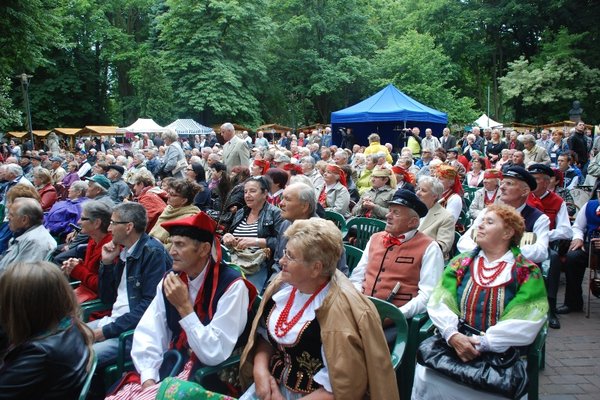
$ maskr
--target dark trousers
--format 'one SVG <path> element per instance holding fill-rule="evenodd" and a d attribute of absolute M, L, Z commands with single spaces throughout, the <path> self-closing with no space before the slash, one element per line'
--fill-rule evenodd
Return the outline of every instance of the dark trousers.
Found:
<path fill-rule="evenodd" d="M 566 278 L 566 287 L 564 304 L 572 310 L 583 310 L 583 297 L 582 284 L 586 269 L 588 265 L 589 257 L 589 253 L 580 249 L 568 252 L 566 261 L 564 267 Z"/>
<path fill-rule="evenodd" d="M 546 279 L 547 297 L 551 299 L 556 299 L 559 287 L 560 281 L 560 277 L 561 271 L 564 267 L 556 250 L 550 249 L 550 266 L 547 275 Z"/>

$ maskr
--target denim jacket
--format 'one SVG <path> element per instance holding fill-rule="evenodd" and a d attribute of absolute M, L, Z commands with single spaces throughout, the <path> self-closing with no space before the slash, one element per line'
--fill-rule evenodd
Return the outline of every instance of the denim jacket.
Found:
<path fill-rule="evenodd" d="M 280 214 L 281 212 L 279 208 L 265 202 L 265 203 L 259 214 L 258 223 L 258 238 L 265 238 L 267 243 L 267 247 L 271 250 L 271 254 L 274 254 L 277 248 L 278 234 L 283 220 Z M 235 229 L 250 213 L 250 208 L 244 207 L 238 210 L 233 219 L 233 220 L 228 232 L 232 233 Z"/>
<path fill-rule="evenodd" d="M 99 271 L 99 297 L 104 303 L 112 304 L 116 301 L 118 288 L 122 274 L 127 263 L 127 270 L 126 275 L 127 281 L 126 286 L 130 312 L 118 318 L 112 323 L 106 325 L 102 328 L 104 336 L 108 338 L 116 337 L 127 330 L 134 329 L 156 294 L 156 288 L 166 271 L 172 268 L 172 259 L 161 242 L 145 233 L 140 238 L 132 254 L 127 257 L 126 263 L 119 259 L 116 263 L 110 265 L 100 264 Z"/>

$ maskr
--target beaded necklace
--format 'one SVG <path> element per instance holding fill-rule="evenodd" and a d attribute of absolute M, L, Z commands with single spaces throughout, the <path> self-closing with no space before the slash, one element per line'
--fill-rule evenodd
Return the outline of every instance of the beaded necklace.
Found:
<path fill-rule="evenodd" d="M 478 265 L 478 269 L 477 273 L 481 286 L 487 286 L 496 280 L 496 279 L 504 269 L 506 265 L 506 261 L 500 262 L 496 267 L 486 267 L 484 264 L 484 258 L 480 257 Z"/>
<path fill-rule="evenodd" d="M 324 288 L 327 285 L 328 281 L 325 281 L 310 297 L 303 306 L 298 312 L 292 319 L 288 321 L 289 314 L 294 301 L 297 290 L 296 288 L 293 289 L 285 306 L 278 318 L 275 327 L 275 335 L 280 338 L 284 337 L 298 322 L 301 317 L 308 306 Z"/>

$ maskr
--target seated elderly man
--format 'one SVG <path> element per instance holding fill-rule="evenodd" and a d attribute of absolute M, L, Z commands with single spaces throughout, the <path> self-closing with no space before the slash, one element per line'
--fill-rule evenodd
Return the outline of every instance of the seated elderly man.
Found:
<path fill-rule="evenodd" d="M 256 297 L 256 290 L 239 272 L 221 262 L 219 243 L 214 241 L 217 224 L 204 211 L 192 216 L 164 223 L 162 227 L 170 233 L 172 246 L 169 252 L 173 258 L 173 269 L 166 274 L 156 289 L 156 295 L 135 330 L 131 354 L 135 366 L 140 375 L 139 383 L 126 384 L 114 398 L 135 398 L 143 391 L 144 398 L 155 398 L 148 393 L 157 393 L 159 386 L 159 371 L 165 351 L 173 348 L 190 357 L 180 374 L 179 379 L 187 379 L 196 367 L 206 365 L 212 366 L 220 363 L 230 356 L 246 326 L 249 308 Z"/>
<path fill-rule="evenodd" d="M 352 216 L 359 216 L 384 220 L 388 211 L 388 204 L 395 192 L 395 177 L 392 177 L 392 172 L 388 169 L 375 169 L 371 175 L 371 189 L 363 193 L 358 202 L 352 210 Z"/>
<path fill-rule="evenodd" d="M 0 257 L 0 271 L 4 270 L 7 266 L 15 262 L 32 262 L 45 260 L 49 253 L 55 249 L 57 244 L 48 231 L 42 224 L 43 220 L 43 212 L 40 204 L 37 200 L 30 198 L 18 198 L 9 206 L 8 217 L 9 230 L 13 233 L 14 237 L 10 240 L 8 249 Z"/>
<path fill-rule="evenodd" d="M 315 199 L 313 187 L 301 182 L 293 182 L 284 189 L 282 199 L 279 206 L 281 210 L 281 216 L 284 220 L 281 225 L 277 240 L 277 244 L 274 256 L 274 262 L 272 269 L 278 273 L 281 269 L 279 262 L 283 257 L 287 239 L 284 234 L 288 227 L 292 225 L 294 221 L 313 218 L 318 218 L 317 213 L 317 203 Z M 348 275 L 348 267 L 346 264 L 346 255 L 344 249 L 336 267 L 346 275 Z M 274 279 L 275 274 L 271 275 Z"/>
<path fill-rule="evenodd" d="M 131 192 L 127 183 L 123 180 L 123 176 L 125 172 L 124 166 L 116 165 L 108 165 L 107 177 L 111 183 L 110 187 L 108 190 L 108 194 L 113 202 L 117 204 L 121 203 L 125 199 L 130 196 Z"/>
<path fill-rule="evenodd" d="M 550 219 L 537 209 L 528 205 L 527 202 L 530 192 L 537 188 L 537 184 L 535 179 L 526 169 L 516 166 L 507 169 L 504 173 L 504 177 L 500 187 L 500 199 L 502 203 L 511 206 L 517 210 L 525 220 L 525 232 L 531 232 L 535 234 L 535 242 L 520 247 L 524 257 L 539 265 L 547 259 L 548 255 Z M 473 235 L 473 230 L 477 231 L 478 227 L 482 222 L 486 209 L 484 209 L 475 220 L 472 225 L 465 233 L 458 242 L 457 247 L 460 252 L 468 252 L 474 250 L 476 246 Z"/>
<path fill-rule="evenodd" d="M 428 211 L 427 207 L 414 193 L 400 188 L 389 203 L 389 211 L 386 217 L 386 230 L 374 234 L 367 244 L 361 260 L 353 271 L 350 279 L 358 290 L 367 295 L 389 301 L 400 308 L 407 319 L 419 313 L 425 312 L 430 293 L 438 282 L 444 269 L 444 260 L 442 252 L 437 242 L 417 230 L 420 223 L 420 218 L 425 217 Z"/>
<path fill-rule="evenodd" d="M 115 361 L 118 350 L 119 334 L 135 328 L 156 294 L 156 287 L 165 273 L 172 265 L 172 260 L 162 243 L 145 233 L 148 215 L 142 205 L 128 201 L 113 208 L 108 231 L 112 234 L 112 240 L 102 246 L 100 267 L 98 273 L 98 295 L 103 302 L 112 305 L 111 315 L 88 323 L 94 334 L 94 349 L 98 357 L 98 366 L 102 368 Z"/>
<path fill-rule="evenodd" d="M 86 192 L 86 196 L 90 199 L 103 202 L 111 207 L 115 207 L 115 202 L 111 198 L 108 192 L 111 186 L 111 183 L 109 179 L 103 175 L 95 175 L 88 179 L 88 188 Z"/>

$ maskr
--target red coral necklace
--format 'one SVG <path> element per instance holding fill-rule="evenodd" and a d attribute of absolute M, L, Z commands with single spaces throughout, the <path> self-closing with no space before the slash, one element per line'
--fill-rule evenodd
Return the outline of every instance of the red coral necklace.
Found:
<path fill-rule="evenodd" d="M 325 281 L 310 297 L 303 306 L 298 312 L 292 319 L 288 321 L 289 314 L 294 301 L 297 289 L 295 287 L 292 291 L 284 308 L 279 316 L 275 326 L 275 335 L 280 338 L 284 337 L 298 322 L 301 317 L 308 306 L 324 288 L 327 285 L 328 281 Z"/>
<path fill-rule="evenodd" d="M 506 265 L 506 261 L 500 262 L 496 267 L 486 267 L 484 264 L 484 258 L 480 257 L 478 265 L 478 269 L 477 274 L 480 282 L 482 286 L 489 286 L 490 283 L 494 282 L 503 270 Z"/>

